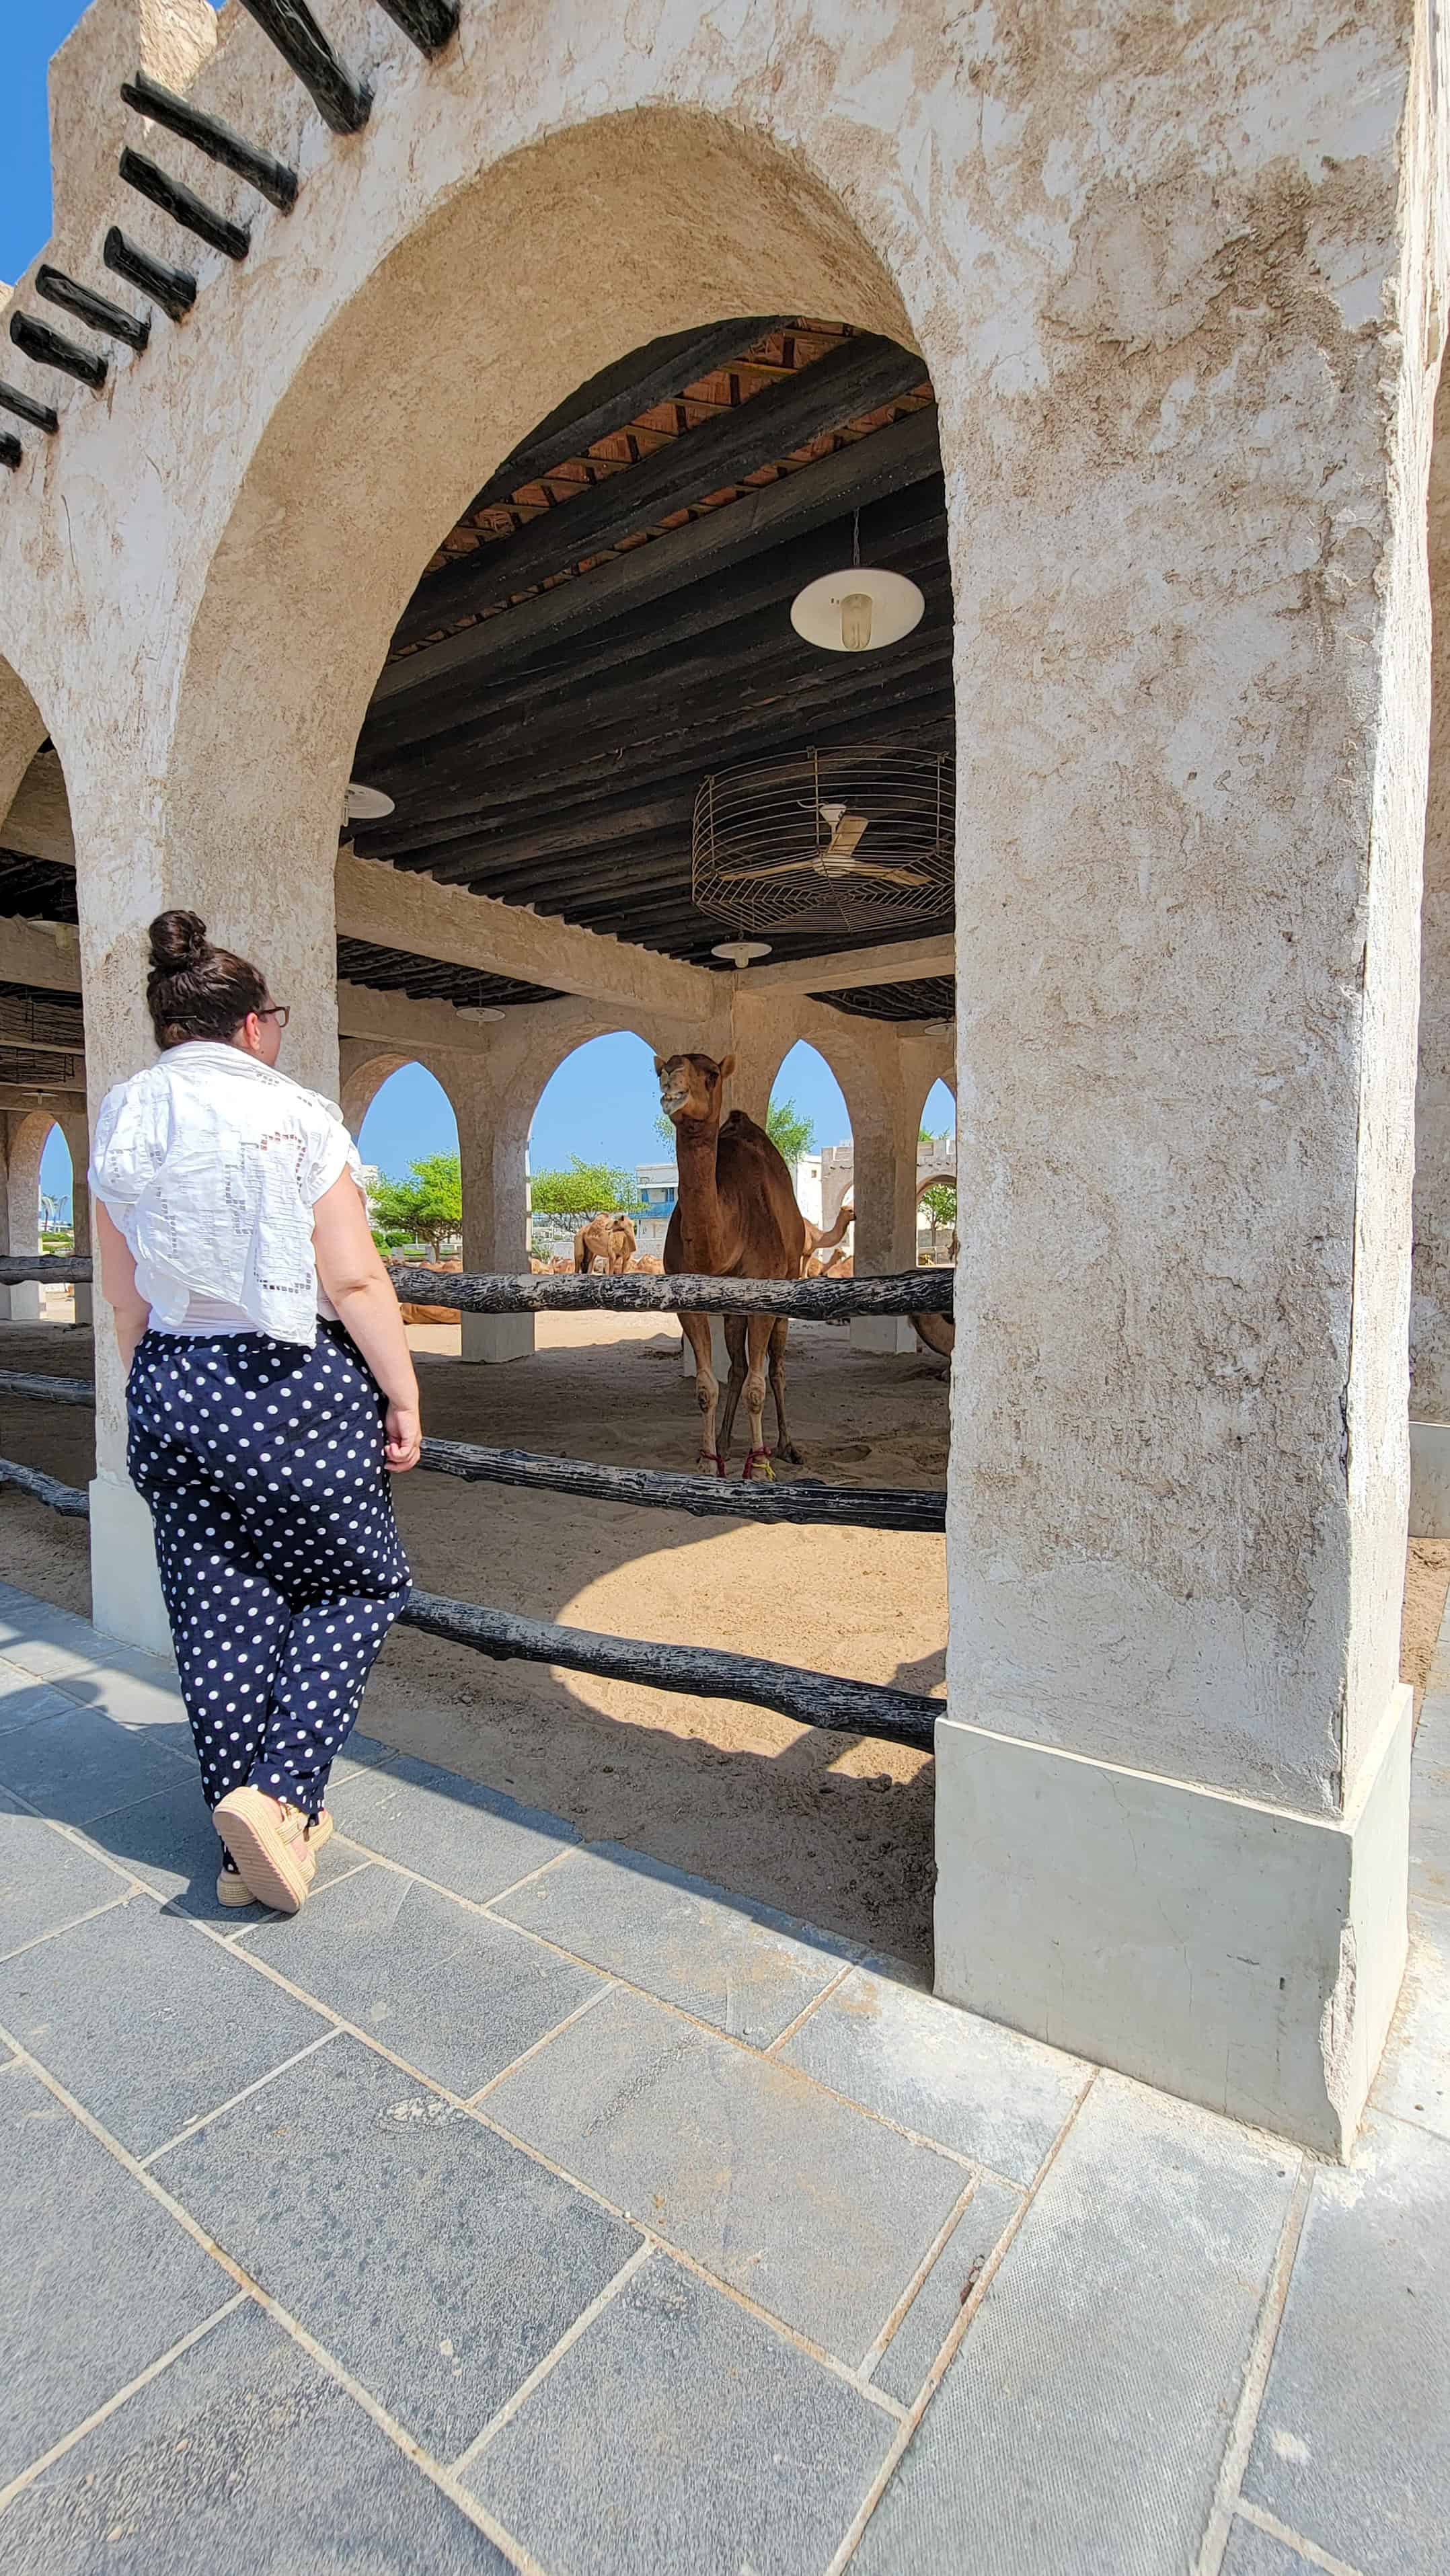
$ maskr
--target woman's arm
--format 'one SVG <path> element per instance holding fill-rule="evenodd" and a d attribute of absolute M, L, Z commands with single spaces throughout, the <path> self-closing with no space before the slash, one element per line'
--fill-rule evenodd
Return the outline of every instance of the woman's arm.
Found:
<path fill-rule="evenodd" d="M 370 1234 L 364 1201 L 349 1171 L 345 1170 L 313 1206 L 314 1249 L 320 1281 L 387 1400 L 385 1464 L 396 1473 L 417 1465 L 421 1436 L 418 1386 L 396 1294 Z"/>
<path fill-rule="evenodd" d="M 100 1282 L 102 1294 L 112 1310 L 115 1333 L 124 1374 L 128 1374 L 137 1345 L 147 1327 L 149 1312 L 148 1303 L 137 1290 L 133 1258 L 122 1234 L 99 1199 L 95 1203 L 96 1232 L 100 1255 Z"/>

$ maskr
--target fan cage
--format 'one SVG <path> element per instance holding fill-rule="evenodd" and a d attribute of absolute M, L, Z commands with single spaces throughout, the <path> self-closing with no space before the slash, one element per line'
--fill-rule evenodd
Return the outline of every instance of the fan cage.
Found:
<path fill-rule="evenodd" d="M 887 743 L 817 749 L 785 759 L 750 764 L 706 777 L 696 798 L 692 840 L 692 898 L 696 907 L 748 936 L 780 927 L 853 929 L 863 924 L 939 918 L 951 910 L 954 887 L 955 776 L 952 756 Z"/>

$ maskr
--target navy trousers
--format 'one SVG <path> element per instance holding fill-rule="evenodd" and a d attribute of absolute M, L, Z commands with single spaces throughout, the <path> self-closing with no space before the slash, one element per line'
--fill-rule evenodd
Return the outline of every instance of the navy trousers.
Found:
<path fill-rule="evenodd" d="M 323 1803 L 328 1773 L 355 1722 L 370 1667 L 411 1589 L 383 1464 L 382 1398 L 360 1354 L 340 1326 L 322 1325 L 312 1352 L 256 1332 L 194 1339 L 148 1331 L 138 1348 L 128 1384 L 128 1471 L 153 1513 L 159 1568 L 181 1683 L 209 1805 L 246 1782 L 315 1816 Z"/>

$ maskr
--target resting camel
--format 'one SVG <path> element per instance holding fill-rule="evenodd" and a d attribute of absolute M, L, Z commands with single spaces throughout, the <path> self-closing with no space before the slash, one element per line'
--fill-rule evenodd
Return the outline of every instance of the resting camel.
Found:
<path fill-rule="evenodd" d="M 408 1302 L 399 1306 L 404 1323 L 413 1325 L 454 1324 L 459 1322 L 459 1309 L 445 1306 Z M 440 1273 L 459 1273 L 462 1269 L 462 1259 L 456 1257 L 439 1263 L 418 1265 Z"/>
<path fill-rule="evenodd" d="M 624 1276 L 636 1251 L 636 1235 L 630 1219 L 621 1213 L 599 1215 L 576 1232 L 574 1240 L 574 1266 L 577 1273 L 591 1274 L 596 1261 L 602 1261 L 608 1276 Z"/>
<path fill-rule="evenodd" d="M 631 1265 L 632 1271 L 637 1274 L 654 1275 L 663 1275 L 664 1265 L 662 1260 L 654 1256 L 639 1256 Z"/>
<path fill-rule="evenodd" d="M 722 1119 L 725 1082 L 734 1068 L 733 1055 L 718 1062 L 701 1053 L 655 1058 L 662 1107 L 677 1131 L 678 1200 L 669 1222 L 663 1256 L 666 1275 L 697 1274 L 725 1278 L 798 1280 L 805 1254 L 806 1228 L 794 1196 L 789 1168 L 763 1128 L 737 1109 Z M 723 1319 L 730 1366 L 718 1439 L 719 1384 L 711 1369 L 710 1317 L 702 1312 L 684 1312 L 679 1321 L 695 1355 L 697 1400 L 702 1418 L 699 1466 L 723 1477 L 735 1412 L 744 1394 L 751 1441 L 742 1476 L 750 1481 L 758 1468 L 773 1476 L 763 1432 L 766 1357 L 777 1428 L 777 1454 L 794 1464 L 801 1459 L 790 1440 L 783 1401 L 788 1317 L 731 1314 Z"/>

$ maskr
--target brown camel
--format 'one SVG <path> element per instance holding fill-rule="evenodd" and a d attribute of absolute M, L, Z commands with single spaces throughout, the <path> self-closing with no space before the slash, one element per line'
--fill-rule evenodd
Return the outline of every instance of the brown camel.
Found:
<path fill-rule="evenodd" d="M 696 1274 L 724 1278 L 798 1280 L 805 1252 L 805 1223 L 796 1204 L 789 1169 L 764 1129 L 737 1109 L 722 1119 L 725 1082 L 735 1066 L 732 1055 L 718 1063 L 704 1054 L 688 1053 L 654 1059 L 663 1109 L 677 1131 L 678 1200 L 667 1230 L 663 1262 L 666 1275 Z M 777 1429 L 777 1454 L 798 1465 L 801 1456 L 790 1441 L 783 1399 L 788 1318 L 732 1314 L 723 1319 L 730 1366 L 719 1436 L 716 1430 L 720 1388 L 711 1368 L 710 1317 L 702 1312 L 684 1312 L 679 1321 L 695 1355 L 697 1400 L 702 1419 L 699 1465 L 723 1477 L 735 1412 L 743 1393 L 751 1441 L 742 1476 L 773 1475 L 763 1433 L 766 1356 Z"/>
<path fill-rule="evenodd" d="M 400 1304 L 400 1310 L 404 1323 L 413 1325 L 454 1324 L 459 1321 L 459 1310 L 454 1307 L 409 1302 Z M 438 1273 L 461 1273 L 462 1259 L 456 1257 L 439 1263 L 418 1265 Z"/>
<path fill-rule="evenodd" d="M 636 1249 L 636 1235 L 630 1219 L 621 1213 L 599 1215 L 576 1232 L 574 1243 L 574 1266 L 577 1273 L 591 1274 L 597 1262 L 602 1262 L 608 1276 L 624 1276 Z"/>
<path fill-rule="evenodd" d="M 844 1200 L 829 1230 L 805 1219 L 806 1253 L 803 1276 L 818 1276 L 827 1265 L 817 1260 L 818 1255 L 840 1244 L 844 1235 L 854 1221 L 854 1210 L 849 1200 Z"/>
<path fill-rule="evenodd" d="M 631 1265 L 632 1271 L 637 1274 L 663 1276 L 664 1268 L 663 1261 L 655 1256 L 639 1256 Z"/>

